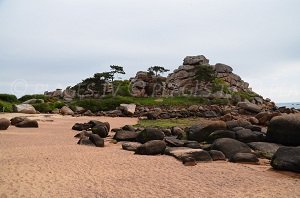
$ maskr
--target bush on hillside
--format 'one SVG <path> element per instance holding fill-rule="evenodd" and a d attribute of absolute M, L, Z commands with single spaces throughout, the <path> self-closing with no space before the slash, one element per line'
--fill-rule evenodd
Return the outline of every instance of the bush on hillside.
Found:
<path fill-rule="evenodd" d="M 17 97 L 15 95 L 7 94 L 0 94 L 0 100 L 11 103 L 17 103 L 18 101 Z"/>

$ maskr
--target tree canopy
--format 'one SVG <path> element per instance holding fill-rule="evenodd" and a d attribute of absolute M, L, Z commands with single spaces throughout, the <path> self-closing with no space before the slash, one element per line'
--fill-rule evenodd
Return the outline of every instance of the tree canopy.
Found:
<path fill-rule="evenodd" d="M 153 67 L 148 68 L 148 72 L 151 74 L 155 74 L 156 78 L 160 72 L 161 74 L 167 72 L 171 70 L 165 68 L 161 66 L 151 66 Z"/>

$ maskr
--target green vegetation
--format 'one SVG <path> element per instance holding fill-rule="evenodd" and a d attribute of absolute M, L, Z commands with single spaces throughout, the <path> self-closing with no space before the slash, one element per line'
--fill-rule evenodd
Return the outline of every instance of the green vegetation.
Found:
<path fill-rule="evenodd" d="M 255 97 L 259 95 L 255 94 L 257 93 L 251 92 L 240 91 L 238 92 L 233 93 L 233 96 L 237 96 L 241 98 L 242 100 L 245 99 L 249 100 L 250 101 Z"/>
<path fill-rule="evenodd" d="M 119 81 L 121 80 L 117 80 L 113 82 L 114 91 L 114 95 L 123 96 L 131 96 L 130 91 L 130 84 L 129 80 Z"/>
<path fill-rule="evenodd" d="M 166 128 L 170 128 L 176 126 L 183 127 L 189 127 L 193 125 L 199 124 L 206 125 L 212 122 L 212 121 L 202 118 L 198 117 L 200 118 L 193 118 L 169 119 L 148 120 L 139 120 L 138 125 L 137 123 L 136 127 L 153 127 Z"/>
<path fill-rule="evenodd" d="M 223 93 L 228 94 L 232 93 L 230 92 L 228 83 L 226 83 L 223 79 L 219 78 L 214 78 L 216 79 L 212 80 L 212 92 L 214 93 L 219 91 L 223 91 Z"/>
<path fill-rule="evenodd" d="M 20 98 L 19 99 L 20 102 L 24 102 L 31 99 L 41 99 L 45 101 L 46 101 L 50 99 L 49 97 L 42 94 L 35 94 L 33 95 L 25 95 Z"/>
<path fill-rule="evenodd" d="M 204 81 L 211 82 L 216 78 L 214 70 L 212 66 L 208 65 L 199 65 L 195 67 L 196 71 L 196 80 L 200 81 Z"/>
<path fill-rule="evenodd" d="M 8 102 L 0 100 L 0 112 L 3 112 L 4 109 L 4 112 L 13 112 L 13 103 Z"/>
<path fill-rule="evenodd" d="M 11 103 L 17 103 L 18 101 L 17 97 L 15 95 L 7 94 L 0 94 L 0 100 L 3 101 Z"/>
<path fill-rule="evenodd" d="M 42 113 L 48 113 L 52 111 L 57 108 L 58 109 L 62 108 L 65 104 L 62 102 L 55 102 L 53 103 L 39 103 L 33 104 L 34 108 L 38 111 Z"/>
<path fill-rule="evenodd" d="M 161 74 L 166 72 L 170 71 L 170 70 L 160 66 L 153 66 L 149 68 L 148 69 L 149 74 L 155 74 L 156 78 L 160 72 Z"/>

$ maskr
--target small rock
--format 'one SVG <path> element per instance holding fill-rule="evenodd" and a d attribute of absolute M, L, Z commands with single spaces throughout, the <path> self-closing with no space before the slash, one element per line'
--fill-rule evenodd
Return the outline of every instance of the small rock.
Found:
<path fill-rule="evenodd" d="M 135 154 L 146 155 L 154 155 L 163 154 L 166 148 L 166 143 L 162 140 L 151 140 L 153 141 L 149 141 L 143 144 L 136 149 Z"/>
<path fill-rule="evenodd" d="M 94 143 L 96 147 L 104 147 L 104 139 L 102 139 L 99 135 L 95 134 L 91 134 L 93 135 L 90 135 L 89 140 L 93 143 Z"/>
<path fill-rule="evenodd" d="M 38 128 L 38 122 L 36 120 L 32 120 L 27 119 L 23 120 L 23 121 L 16 124 L 15 126 L 21 128 Z"/>
<path fill-rule="evenodd" d="M 230 158 L 230 162 L 239 163 L 258 163 L 259 161 L 256 155 L 252 153 L 237 153 Z"/>
<path fill-rule="evenodd" d="M 213 161 L 222 161 L 226 160 L 226 158 L 224 154 L 220 151 L 214 150 L 210 150 L 209 153 Z"/>
<path fill-rule="evenodd" d="M 136 151 L 138 147 L 139 147 L 143 144 L 136 142 L 126 142 L 122 144 L 122 148 L 125 150 L 130 151 Z"/>
<path fill-rule="evenodd" d="M 130 131 L 120 130 L 122 131 L 117 131 L 114 136 L 113 139 L 117 140 L 118 141 L 135 141 L 138 135 L 139 134 L 134 131 Z"/>
<path fill-rule="evenodd" d="M 137 138 L 136 138 L 138 142 L 143 143 L 145 143 L 152 140 L 163 140 L 165 136 L 163 132 L 159 129 L 153 128 L 145 128 L 143 131 L 138 134 Z"/>
<path fill-rule="evenodd" d="M 10 121 L 9 120 L 5 118 L 1 118 L 0 121 L 0 130 L 7 130 L 10 125 Z"/>
<path fill-rule="evenodd" d="M 74 113 L 69 107 L 65 106 L 60 109 L 60 113 L 63 115 L 74 115 Z"/>

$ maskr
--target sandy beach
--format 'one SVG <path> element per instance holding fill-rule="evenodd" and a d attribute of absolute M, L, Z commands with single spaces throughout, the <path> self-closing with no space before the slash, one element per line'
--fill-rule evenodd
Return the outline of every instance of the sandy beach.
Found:
<path fill-rule="evenodd" d="M 70 129 L 75 122 L 86 122 L 92 119 L 109 122 L 113 128 L 122 126 L 126 124 L 137 124 L 137 119 L 131 118 L 85 117 L 74 117 L 55 115 L 34 115 L 33 119 L 38 119 L 40 127 L 36 129 L 24 129 L 10 126 L 8 130 L 0 132 L 0 197 L 121 197 L 253 197 L 300 197 L 300 175 L 294 173 L 273 171 L 269 165 L 254 165 L 236 164 L 225 162 L 200 163 L 196 166 L 190 167 L 183 166 L 182 163 L 169 156 L 140 156 L 121 149 L 121 144 L 112 144 L 108 139 L 104 148 L 100 148 L 76 145 L 77 139 L 72 137 L 77 133 Z M 0 117 L 11 118 L 19 114 L 0 114 Z"/>

